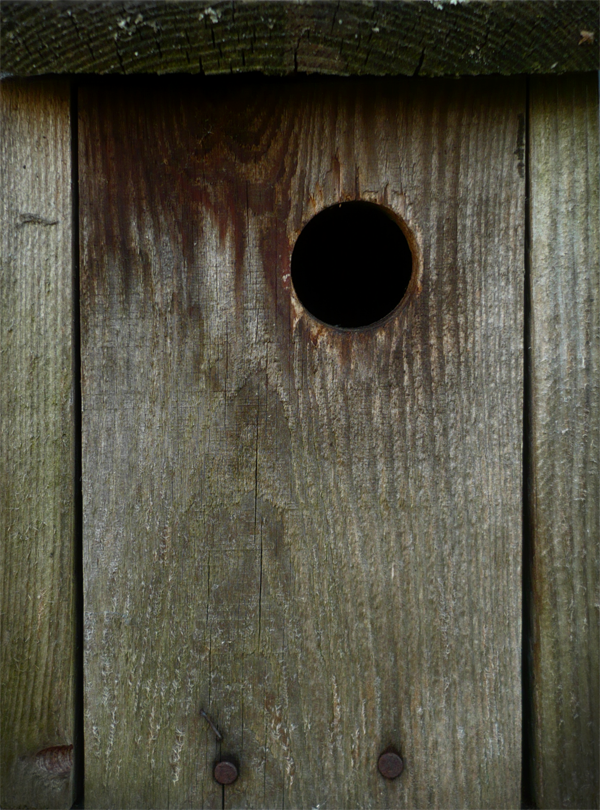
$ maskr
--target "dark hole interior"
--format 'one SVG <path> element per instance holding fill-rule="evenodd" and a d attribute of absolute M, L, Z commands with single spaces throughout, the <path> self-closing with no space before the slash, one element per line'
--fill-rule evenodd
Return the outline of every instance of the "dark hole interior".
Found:
<path fill-rule="evenodd" d="M 357 201 L 332 206 L 320 212 L 307 224 L 296 241 L 291 260 L 291 276 L 296 293 L 303 306 L 315 317 L 329 325 L 350 329 L 363 327 L 378 321 L 387 315 L 399 304 L 407 289 L 412 274 L 412 255 L 406 238 L 398 223 L 381 207 L 372 203 Z"/>

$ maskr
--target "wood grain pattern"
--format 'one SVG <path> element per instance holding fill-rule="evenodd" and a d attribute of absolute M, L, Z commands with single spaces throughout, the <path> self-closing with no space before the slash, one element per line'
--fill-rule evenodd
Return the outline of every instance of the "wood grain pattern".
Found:
<path fill-rule="evenodd" d="M 0 385 L 2 465 L 0 496 L 2 593 L 1 598 L 1 677 L 0 700 L 1 753 L 0 799 L 2 808 L 69 808 L 73 802 L 72 751 L 74 728 L 74 618 L 73 569 L 74 537 L 72 371 L 72 259 L 70 94 L 68 82 L 11 82 L 2 83 L 2 166 L 3 188 L 1 213 L 2 251 Z"/>
<path fill-rule="evenodd" d="M 416 75 L 429 76 L 483 74 L 561 73 L 598 69 L 599 8 L 596 0 L 434 0 L 374 0 L 290 2 L 283 0 L 257 2 L 222 0 L 147 0 L 132 2 L 103 2 L 3 0 L 1 36 L 3 70 L 20 76 L 47 73 L 181 73 L 222 74 L 257 71 L 268 74 L 317 73 L 351 75 Z M 593 39 L 582 38 L 581 31 L 589 31 Z"/>
<path fill-rule="evenodd" d="M 260 82 L 215 80 L 186 87 L 156 84 L 84 88 L 80 97 L 86 694 L 86 800 L 92 807 L 283 807 L 520 807 L 521 484 L 525 81 L 517 80 Z M 291 249 L 304 224 L 325 205 L 360 197 L 394 210 L 414 232 L 418 274 L 406 304 L 383 325 L 358 332 L 343 332 L 315 322 L 296 301 L 289 279 Z M 210 778 L 214 759 L 227 752 L 239 757 L 241 778 L 223 792 Z M 377 773 L 377 756 L 390 743 L 399 748 L 407 764 L 402 778 L 388 783 Z M 219 747 L 199 708 L 209 711 L 225 738 Z"/>
<path fill-rule="evenodd" d="M 534 774 L 537 805 L 542 808 L 598 808 L 599 652 L 598 539 L 600 535 L 598 473 L 600 370 L 600 258 L 598 229 L 599 216 L 598 75 L 531 81 L 531 196 L 532 226 L 531 267 L 531 381 L 531 489 L 533 544 L 533 624 Z"/>

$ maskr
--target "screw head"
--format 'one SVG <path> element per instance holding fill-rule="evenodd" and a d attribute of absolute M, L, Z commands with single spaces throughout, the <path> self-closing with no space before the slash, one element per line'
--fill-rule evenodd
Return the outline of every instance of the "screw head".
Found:
<path fill-rule="evenodd" d="M 238 770 L 236 766 L 233 762 L 227 760 L 223 760 L 215 764 L 213 774 L 215 779 L 219 784 L 224 785 L 232 784 L 238 777 Z"/>
<path fill-rule="evenodd" d="M 404 764 L 402 759 L 394 750 L 387 750 L 381 754 L 378 760 L 378 768 L 381 775 L 387 779 L 395 779 L 401 774 L 404 768 Z"/>

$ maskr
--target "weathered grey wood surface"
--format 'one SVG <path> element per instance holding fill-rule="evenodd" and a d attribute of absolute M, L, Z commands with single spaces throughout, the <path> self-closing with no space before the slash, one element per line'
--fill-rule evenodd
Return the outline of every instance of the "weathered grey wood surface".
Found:
<path fill-rule="evenodd" d="M 276 0 L 245 2 L 227 0 L 168 2 L 149 0 L 142 2 L 2 2 L 2 70 L 12 74 L 69 73 L 189 73 L 222 74 L 257 71 L 269 74 L 307 73 L 438 76 L 443 75 L 545 73 L 598 70 L 599 5 L 595 0 L 428 0 L 376 0 L 292 2 Z"/>
<path fill-rule="evenodd" d="M 72 314 L 70 100 L 68 82 L 8 82 L 2 83 L 1 104 L 2 129 L 1 290 L 0 408 L 2 413 L 0 511 L 1 528 L 0 567 L 2 572 L 0 725 L 1 742 L 0 802 L 2 807 L 70 807 L 73 800 L 74 679 L 73 512 Z"/>
<path fill-rule="evenodd" d="M 473 807 L 520 807 L 521 486 L 525 80 L 517 80 L 268 82 L 221 80 L 185 88 L 154 84 L 83 88 L 80 97 L 86 694 L 86 800 L 90 807 L 218 807 L 223 797 L 210 775 L 219 747 L 199 708 L 211 713 L 225 737 L 219 751 L 238 755 L 242 776 L 223 796 L 227 807 Z M 415 233 L 418 274 L 405 307 L 380 327 L 350 334 L 320 325 L 302 310 L 290 286 L 290 252 L 301 227 L 323 206 L 358 197 L 390 206 Z M 402 778 L 388 783 L 377 773 L 377 756 L 389 743 L 399 747 L 407 765 Z"/>
<path fill-rule="evenodd" d="M 531 81 L 531 438 L 531 504 L 533 555 L 533 624 L 534 774 L 537 805 L 541 808 L 598 808 L 599 660 L 598 581 L 599 499 L 598 473 L 600 362 L 600 274 L 598 180 L 598 75 Z"/>

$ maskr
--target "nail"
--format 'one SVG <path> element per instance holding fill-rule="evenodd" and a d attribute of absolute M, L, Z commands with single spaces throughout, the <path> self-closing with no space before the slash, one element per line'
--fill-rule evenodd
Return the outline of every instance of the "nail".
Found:
<path fill-rule="evenodd" d="M 380 756 L 378 760 L 378 768 L 381 775 L 388 779 L 395 779 L 401 774 L 404 768 L 403 760 L 397 752 L 391 748 L 387 748 Z"/>
<path fill-rule="evenodd" d="M 200 711 L 200 715 L 206 720 L 213 731 L 218 741 L 223 741 L 223 736 L 219 731 L 215 724 L 206 712 L 202 708 Z"/>
<path fill-rule="evenodd" d="M 215 780 L 222 785 L 229 785 L 236 781 L 238 777 L 238 770 L 236 766 L 232 761 L 226 760 L 222 760 L 215 765 L 213 773 Z"/>

